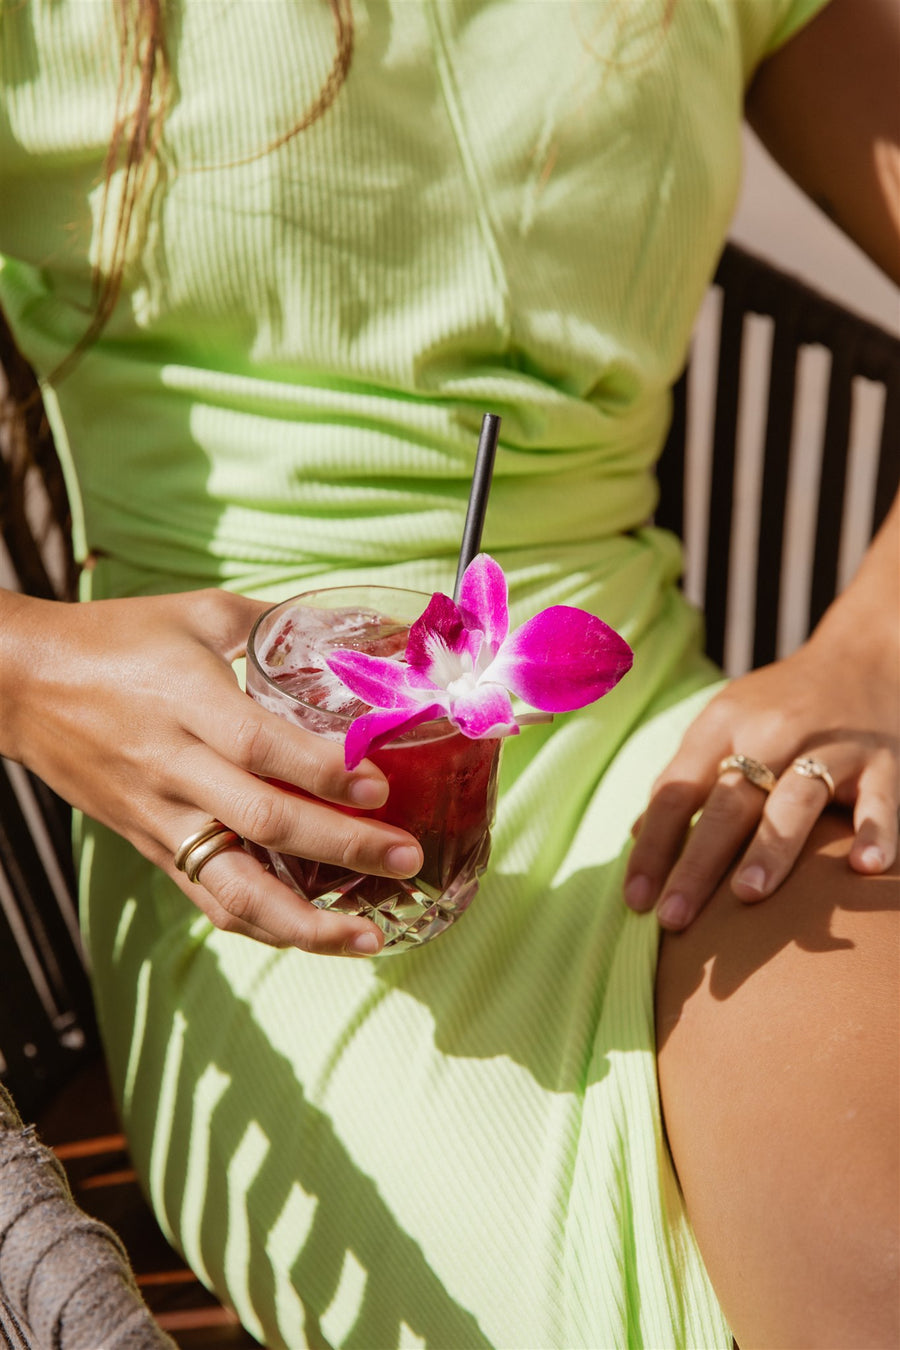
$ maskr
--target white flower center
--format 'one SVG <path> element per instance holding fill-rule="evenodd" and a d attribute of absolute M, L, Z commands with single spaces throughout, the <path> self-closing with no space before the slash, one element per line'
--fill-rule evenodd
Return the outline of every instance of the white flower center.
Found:
<path fill-rule="evenodd" d="M 452 651 L 437 637 L 432 637 L 428 644 L 428 650 L 431 666 L 428 676 L 436 686 L 449 690 L 453 683 L 468 676 L 471 678 L 472 666 L 472 658 L 468 652 L 457 653 Z"/>
<path fill-rule="evenodd" d="M 471 693 L 475 689 L 477 681 L 474 673 L 470 670 L 455 678 L 449 681 L 444 687 L 452 699 Z"/>

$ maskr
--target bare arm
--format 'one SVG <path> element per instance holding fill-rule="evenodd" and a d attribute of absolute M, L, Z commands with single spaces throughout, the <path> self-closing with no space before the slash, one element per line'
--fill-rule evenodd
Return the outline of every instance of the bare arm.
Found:
<path fill-rule="evenodd" d="M 890 866 L 897 852 L 900 627 L 900 507 L 896 502 L 852 583 L 830 608 L 808 642 L 790 657 L 729 683 L 688 730 L 677 754 L 657 781 L 648 808 L 638 825 L 626 881 L 627 903 L 640 911 L 657 904 L 664 927 L 683 929 L 704 906 L 750 837 L 731 886 L 741 899 L 754 902 L 773 894 L 790 873 L 828 799 L 823 782 L 788 772 L 795 757 L 814 756 L 831 770 L 838 802 L 852 812 L 854 836 L 848 862 L 859 873 L 880 873 Z M 900 7 L 895 0 L 835 0 L 761 68 L 748 95 L 748 118 L 778 161 L 892 279 L 900 283 Z M 717 777 L 718 762 L 733 754 L 749 755 L 769 765 L 780 779 L 769 797 L 735 773 Z M 703 812 L 693 829 L 688 826 L 701 807 Z"/>
<path fill-rule="evenodd" d="M 900 284 L 900 4 L 895 0 L 833 0 L 817 17 L 761 67 L 750 89 L 746 106 L 748 120 L 775 159 L 796 182 L 896 283 Z"/>

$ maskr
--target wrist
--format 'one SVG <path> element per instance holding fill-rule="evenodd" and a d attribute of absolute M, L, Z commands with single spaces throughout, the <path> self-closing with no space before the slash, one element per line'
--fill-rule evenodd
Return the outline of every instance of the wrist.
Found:
<path fill-rule="evenodd" d="M 8 758 L 25 762 L 25 752 L 21 730 L 28 718 L 25 708 L 26 696 L 37 677 L 36 654 L 45 640 L 40 637 L 40 628 L 49 633 L 56 626 L 53 621 L 59 602 L 46 601 L 0 588 L 0 711 L 0 754 Z"/>
<path fill-rule="evenodd" d="M 888 678 L 896 679 L 900 670 L 900 615 L 895 597 L 889 601 L 885 596 L 861 591 L 846 593 L 837 599 L 825 613 L 807 642 L 808 649 L 818 659 L 827 659 L 831 664 L 836 658 L 852 672 L 883 669 Z"/>
<path fill-rule="evenodd" d="M 900 525 L 900 500 L 894 505 L 863 560 L 855 577 L 826 611 L 808 642 L 809 649 L 818 656 L 839 653 L 842 661 L 856 669 L 884 669 L 888 678 L 896 682 L 900 668 Z"/>

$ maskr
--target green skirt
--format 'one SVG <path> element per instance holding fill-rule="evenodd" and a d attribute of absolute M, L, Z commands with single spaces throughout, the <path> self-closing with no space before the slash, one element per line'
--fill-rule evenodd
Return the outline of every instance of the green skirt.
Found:
<path fill-rule="evenodd" d="M 656 1078 L 653 997 L 658 938 L 656 919 L 627 911 L 620 890 L 631 828 L 656 777 L 720 678 L 698 652 L 697 621 L 672 586 L 632 639 L 637 675 L 593 707 L 528 730 L 503 746 L 500 797 L 490 867 L 472 907 L 458 926 L 425 948 L 375 960 L 343 960 L 272 948 L 216 929 L 167 878 L 116 836 L 87 820 L 80 827 L 84 918 L 109 1061 L 134 1159 L 164 1230 L 202 1279 L 237 1310 L 246 1327 L 268 1347 L 433 1347 L 437 1350 L 730 1347 L 731 1339 L 695 1244 L 664 1139 Z M 93 594 L 163 588 L 119 573 L 110 581 L 99 567 Z M 424 570 L 392 569 L 377 579 L 428 588 L 435 580 Z M 266 592 L 279 597 L 305 587 L 281 580 Z"/>

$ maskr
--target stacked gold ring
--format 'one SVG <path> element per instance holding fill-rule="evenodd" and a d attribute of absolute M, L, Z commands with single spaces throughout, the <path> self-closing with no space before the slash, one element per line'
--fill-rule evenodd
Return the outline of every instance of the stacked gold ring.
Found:
<path fill-rule="evenodd" d="M 224 849 L 241 842 L 239 835 L 215 819 L 210 819 L 202 828 L 186 838 L 174 855 L 174 864 L 177 869 L 184 872 L 192 882 L 197 882 L 202 868 L 211 858 Z"/>
<path fill-rule="evenodd" d="M 769 794 L 775 786 L 777 781 L 775 773 L 764 763 L 743 754 L 732 754 L 721 760 L 718 769 L 718 777 L 731 770 L 738 770 L 750 783 Z"/>

